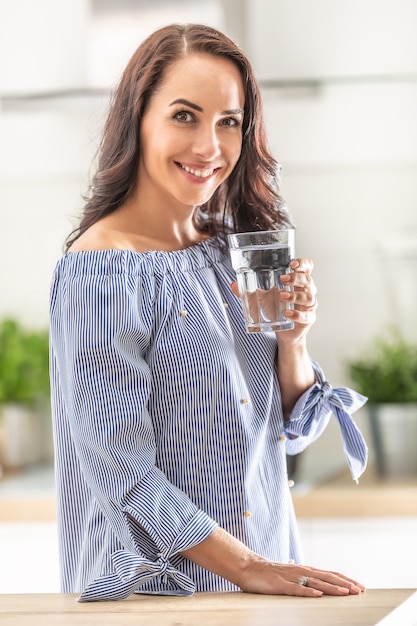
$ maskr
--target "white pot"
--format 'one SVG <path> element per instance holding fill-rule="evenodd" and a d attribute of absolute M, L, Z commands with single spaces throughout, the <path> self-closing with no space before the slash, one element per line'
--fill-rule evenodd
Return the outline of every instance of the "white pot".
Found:
<path fill-rule="evenodd" d="M 48 437 L 45 437 L 45 417 L 38 409 L 18 404 L 6 404 L 1 407 L 0 412 L 0 463 L 4 469 L 17 469 L 31 464 L 40 462 L 45 460 L 45 453 L 48 442 Z"/>
<path fill-rule="evenodd" d="M 395 476 L 417 476 L 417 403 L 406 403 L 402 404 L 389 403 L 383 404 L 368 405 L 367 408 L 370 419 L 370 423 L 377 468 L 380 475 Z"/>

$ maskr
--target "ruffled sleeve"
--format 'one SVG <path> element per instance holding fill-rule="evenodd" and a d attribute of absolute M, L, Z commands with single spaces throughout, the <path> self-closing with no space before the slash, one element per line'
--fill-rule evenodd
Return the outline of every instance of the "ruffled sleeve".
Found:
<path fill-rule="evenodd" d="M 306 448 L 310 443 L 318 438 L 325 429 L 332 414 L 337 418 L 340 429 L 343 448 L 352 477 L 356 482 L 366 469 L 368 456 L 368 449 L 364 438 L 351 416 L 366 403 L 367 398 L 353 390 L 346 387 L 333 387 L 325 378 L 323 372 L 317 363 L 313 362 L 317 382 L 300 397 L 294 408 L 290 419 L 286 424 L 286 431 L 289 436 L 288 447 L 289 454 L 297 454 Z"/>

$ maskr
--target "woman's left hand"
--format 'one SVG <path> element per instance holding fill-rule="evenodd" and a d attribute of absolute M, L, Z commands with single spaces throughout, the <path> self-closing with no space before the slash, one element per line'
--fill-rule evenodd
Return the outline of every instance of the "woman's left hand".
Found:
<path fill-rule="evenodd" d="M 278 295 L 280 301 L 286 304 L 293 304 L 294 308 L 285 309 L 284 314 L 287 318 L 294 322 L 294 329 L 290 330 L 280 331 L 276 333 L 279 343 L 287 343 L 297 341 L 306 335 L 309 329 L 316 319 L 317 301 L 317 288 L 311 276 L 313 268 L 313 263 L 310 259 L 297 258 L 290 261 L 291 273 L 282 275 L 280 279 L 283 285 L 293 288 L 290 290 L 281 290 Z M 232 282 L 231 288 L 236 297 L 240 297 L 238 286 L 236 282 Z M 256 318 L 259 296 L 256 297 L 253 307 L 254 309 L 253 317 Z M 271 293 L 266 292 L 268 298 L 274 298 L 278 297 L 271 291 Z M 274 303 L 271 309 L 275 309 Z"/>
<path fill-rule="evenodd" d="M 310 259 L 298 258 L 292 260 L 290 264 L 292 272 L 281 276 L 281 281 L 284 285 L 294 288 L 290 291 L 282 290 L 279 295 L 280 300 L 285 303 L 292 303 L 295 309 L 286 309 L 284 313 L 286 317 L 294 322 L 294 329 L 285 331 L 281 331 L 276 334 L 279 341 L 293 341 L 306 335 L 309 329 L 316 320 L 317 300 L 317 288 L 312 277 L 313 263 Z"/>

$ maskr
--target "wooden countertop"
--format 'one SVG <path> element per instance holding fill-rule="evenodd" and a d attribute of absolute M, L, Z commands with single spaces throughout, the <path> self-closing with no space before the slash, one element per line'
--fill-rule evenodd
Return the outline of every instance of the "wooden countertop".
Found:
<path fill-rule="evenodd" d="M 98 624 L 104 626 L 192 626 L 311 626 L 417 626 L 417 592 L 412 589 L 370 589 L 359 596 L 339 597 L 324 596 L 317 599 L 280 596 L 266 596 L 238 593 L 197 593 L 191 597 L 182 597 L 134 595 L 123 601 L 109 602 L 78 603 L 76 594 L 0 594 L 0 623 L 4 626 L 90 626 Z"/>

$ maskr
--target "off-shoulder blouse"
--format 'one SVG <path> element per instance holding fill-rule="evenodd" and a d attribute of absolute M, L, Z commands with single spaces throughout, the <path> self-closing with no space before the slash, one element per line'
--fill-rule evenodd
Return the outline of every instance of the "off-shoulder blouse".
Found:
<path fill-rule="evenodd" d="M 339 421 L 343 446 L 355 480 L 366 467 L 366 445 L 351 416 L 366 400 L 348 388 L 332 388 L 315 361 L 316 382 L 298 401 L 289 420 L 284 423 L 279 383 L 276 372 L 277 346 L 275 334 L 246 334 L 240 300 L 231 293 L 230 284 L 236 278 L 228 258 L 211 238 L 190 248 L 173 252 L 113 250 L 68 253 L 58 261 L 53 276 L 50 295 L 51 375 L 62 592 L 79 592 L 81 600 L 119 599 L 134 592 L 174 594 L 237 589 L 232 584 L 182 557 L 180 553 L 206 539 L 218 524 L 259 554 L 278 563 L 299 562 L 302 558 L 288 481 L 286 455 L 300 452 L 323 432 L 332 414 Z"/>

